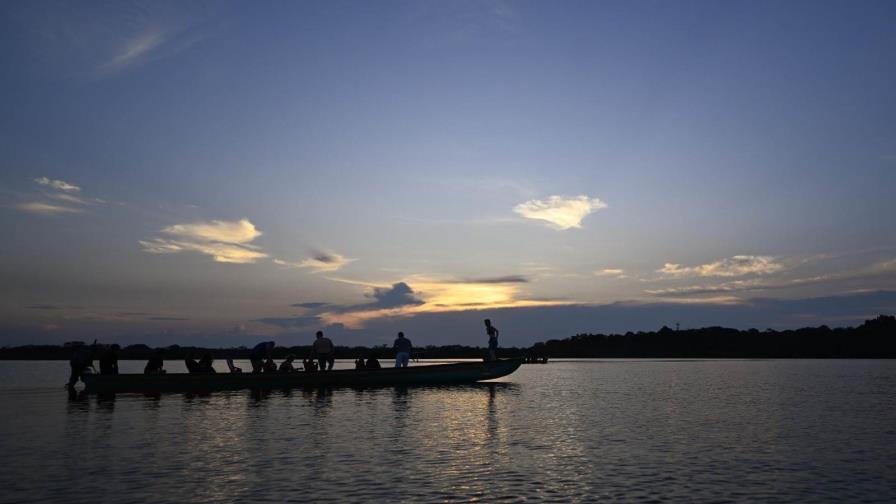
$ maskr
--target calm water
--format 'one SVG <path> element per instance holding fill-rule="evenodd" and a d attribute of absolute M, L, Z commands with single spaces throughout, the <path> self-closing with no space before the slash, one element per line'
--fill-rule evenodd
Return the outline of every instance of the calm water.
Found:
<path fill-rule="evenodd" d="M 633 361 L 611 360 L 527 365 L 499 383 L 437 388 L 400 388 L 273 391 L 263 396 L 244 391 L 204 395 L 166 394 L 156 398 L 122 393 L 113 398 L 89 396 L 70 401 L 62 387 L 67 371 L 65 362 L 0 362 L 2 413 L 0 417 L 0 500 L 40 502 L 405 501 L 592 501 L 597 500 L 893 502 L 896 498 L 896 361 Z M 127 363 L 122 368 L 140 368 L 142 363 Z"/>

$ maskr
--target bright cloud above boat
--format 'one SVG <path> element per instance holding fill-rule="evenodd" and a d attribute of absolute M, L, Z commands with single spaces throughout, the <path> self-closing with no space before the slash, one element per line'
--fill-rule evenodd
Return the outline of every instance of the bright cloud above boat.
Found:
<path fill-rule="evenodd" d="M 748 275 L 765 275 L 775 273 L 784 269 L 784 265 L 777 261 L 775 257 L 767 256 L 737 255 L 730 258 L 725 258 L 706 264 L 690 267 L 684 267 L 679 264 L 667 263 L 657 271 L 665 276 L 674 278 L 693 277 L 697 276 L 704 277 L 732 277 Z"/>
<path fill-rule="evenodd" d="M 338 323 L 353 328 L 363 327 L 365 321 L 387 317 L 406 316 L 423 313 L 506 308 L 562 305 L 572 303 L 562 300 L 526 299 L 521 287 L 526 282 L 520 282 L 517 276 L 506 277 L 506 281 L 499 281 L 499 278 L 490 278 L 477 281 L 439 280 L 414 276 L 404 281 L 394 283 L 390 286 L 373 286 L 359 281 L 357 285 L 368 285 L 371 290 L 366 296 L 375 300 L 374 302 L 325 311 L 319 315 L 326 324 Z"/>
<path fill-rule="evenodd" d="M 514 212 L 526 218 L 545 221 L 557 230 L 564 230 L 572 228 L 580 228 L 583 218 L 596 211 L 607 207 L 606 203 L 597 198 L 593 198 L 583 195 L 571 197 L 555 195 L 544 200 L 534 199 L 517 205 L 513 208 Z"/>
<path fill-rule="evenodd" d="M 187 252 L 197 252 L 211 256 L 215 262 L 240 264 L 251 263 L 269 256 L 251 243 L 262 234 L 248 218 L 237 221 L 229 221 L 217 220 L 173 225 L 165 228 L 161 232 L 172 237 L 157 237 L 150 240 L 141 240 L 140 244 L 145 252 L 160 254 Z"/>

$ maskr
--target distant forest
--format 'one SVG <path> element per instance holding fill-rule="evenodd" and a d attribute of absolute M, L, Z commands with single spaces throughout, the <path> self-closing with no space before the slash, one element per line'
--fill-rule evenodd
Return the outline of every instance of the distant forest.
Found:
<path fill-rule="evenodd" d="M 528 348 L 499 348 L 499 357 L 526 356 L 556 358 L 857 358 L 896 358 L 896 317 L 882 315 L 857 327 L 832 329 L 826 326 L 780 331 L 741 330 L 719 327 L 679 330 L 664 327 L 657 331 L 606 335 L 602 334 L 580 334 L 563 339 L 540 342 Z M 71 344 L 61 345 L 32 345 L 0 348 L 0 360 L 69 359 L 72 353 Z M 247 358 L 250 350 L 244 347 L 217 349 L 174 345 L 162 348 L 165 359 L 175 360 L 209 352 L 216 358 Z M 415 349 L 414 357 L 423 359 L 478 358 L 485 355 L 486 348 L 452 345 L 448 346 L 429 346 Z M 348 359 L 375 354 L 379 359 L 392 358 L 395 353 L 388 347 L 354 347 L 336 346 L 336 358 Z M 119 352 L 119 359 L 146 359 L 157 350 L 141 344 L 123 347 Z M 276 347 L 273 357 L 281 359 L 290 353 L 302 358 L 310 355 L 310 346 Z"/>

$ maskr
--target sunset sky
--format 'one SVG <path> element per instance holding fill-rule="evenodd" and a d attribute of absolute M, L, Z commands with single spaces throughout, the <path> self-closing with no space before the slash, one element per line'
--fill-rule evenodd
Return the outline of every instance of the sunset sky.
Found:
<path fill-rule="evenodd" d="M 825 324 L 843 327 L 896 308 L 896 2 L 180 2 L 163 3 L 6 1 L 0 12 L 0 346 L 98 338 L 119 343 L 249 345 L 264 337 L 285 345 L 307 342 L 322 328 L 340 344 L 380 344 L 402 329 L 416 344 L 486 344 L 481 318 L 492 317 L 505 345 L 522 345 L 578 333 L 657 329 L 665 325 L 783 328 Z"/>

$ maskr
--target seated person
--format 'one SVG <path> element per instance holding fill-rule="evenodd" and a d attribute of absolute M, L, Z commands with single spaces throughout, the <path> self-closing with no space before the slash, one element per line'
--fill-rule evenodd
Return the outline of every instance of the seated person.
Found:
<path fill-rule="evenodd" d="M 306 372 L 312 372 L 317 371 L 317 365 L 315 361 L 311 359 L 304 359 L 303 362 L 303 366 Z"/>
<path fill-rule="evenodd" d="M 379 369 L 382 367 L 381 366 L 375 355 L 372 352 L 366 362 L 366 368 L 369 369 Z"/>
<path fill-rule="evenodd" d="M 294 368 L 293 363 L 295 359 L 295 355 L 291 354 L 286 357 L 286 359 L 279 365 L 279 373 L 285 373 L 296 372 L 295 366 Z"/>
<path fill-rule="evenodd" d="M 206 352 L 198 362 L 199 368 L 199 373 L 216 373 L 216 372 L 213 366 L 213 362 L 214 360 L 211 353 Z"/>
<path fill-rule="evenodd" d="M 147 363 L 144 369 L 144 374 L 161 374 L 165 373 L 163 366 L 162 350 L 158 350 L 154 355 L 149 358 Z"/>
<path fill-rule="evenodd" d="M 230 372 L 231 373 L 242 373 L 242 369 L 234 365 L 233 358 L 229 356 L 226 360 L 227 365 Z"/>
<path fill-rule="evenodd" d="M 365 367 L 365 362 L 362 356 L 356 360 L 355 361 L 355 368 L 358 369 L 364 369 Z"/>
<path fill-rule="evenodd" d="M 199 363 L 195 360 L 195 356 L 192 352 L 185 360 L 185 365 L 187 369 L 188 373 L 200 373 L 200 367 Z"/>
<path fill-rule="evenodd" d="M 264 364 L 263 362 L 264 358 L 271 359 L 271 353 L 275 345 L 276 344 L 272 341 L 262 342 L 256 345 L 250 352 L 249 357 L 252 367 L 252 373 L 259 373 L 263 371 Z"/>
<path fill-rule="evenodd" d="M 272 358 L 268 358 L 263 365 L 262 371 L 265 373 L 273 373 L 277 372 L 277 366 L 275 362 L 274 362 Z"/>

